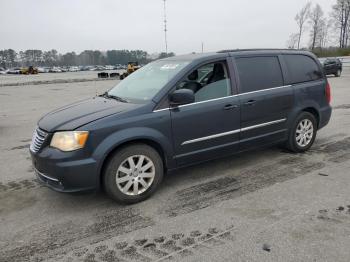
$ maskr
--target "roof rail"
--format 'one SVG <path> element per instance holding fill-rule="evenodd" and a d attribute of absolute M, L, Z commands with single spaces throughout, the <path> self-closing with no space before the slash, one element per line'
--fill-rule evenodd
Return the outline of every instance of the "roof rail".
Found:
<path fill-rule="evenodd" d="M 233 49 L 221 50 L 216 53 L 223 53 L 234 52 L 251 51 L 299 51 L 301 50 L 293 49 L 284 49 L 268 48 L 257 48 L 253 49 Z"/>

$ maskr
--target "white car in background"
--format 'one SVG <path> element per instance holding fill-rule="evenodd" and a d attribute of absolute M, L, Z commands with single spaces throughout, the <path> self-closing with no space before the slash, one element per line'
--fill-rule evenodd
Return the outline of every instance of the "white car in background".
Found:
<path fill-rule="evenodd" d="M 78 72 L 79 70 L 80 69 L 76 66 L 72 66 L 69 68 L 69 72 Z"/>
<path fill-rule="evenodd" d="M 49 72 L 54 73 L 59 73 L 63 71 L 58 67 L 52 67 L 49 71 Z"/>
<path fill-rule="evenodd" d="M 2 74 L 6 74 L 7 72 L 8 71 L 3 68 L 0 68 L 0 76 Z"/>
<path fill-rule="evenodd" d="M 49 69 L 44 67 L 39 67 L 37 69 L 39 74 L 40 73 L 48 73 L 49 71 Z"/>
<path fill-rule="evenodd" d="M 21 68 L 14 68 L 7 70 L 7 74 L 20 74 L 21 72 Z"/>
<path fill-rule="evenodd" d="M 110 65 L 106 65 L 105 68 L 105 70 L 114 70 L 114 66 Z"/>

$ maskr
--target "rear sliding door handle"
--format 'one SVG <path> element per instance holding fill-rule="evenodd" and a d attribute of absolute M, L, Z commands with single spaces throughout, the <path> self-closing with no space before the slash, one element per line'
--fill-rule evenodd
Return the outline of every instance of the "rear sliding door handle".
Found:
<path fill-rule="evenodd" d="M 229 110 L 234 109 L 240 107 L 237 105 L 229 104 L 224 106 L 224 110 Z"/>
<path fill-rule="evenodd" d="M 255 105 L 254 104 L 258 101 L 254 100 L 250 100 L 246 102 L 245 101 L 244 105 L 249 106 Z"/>

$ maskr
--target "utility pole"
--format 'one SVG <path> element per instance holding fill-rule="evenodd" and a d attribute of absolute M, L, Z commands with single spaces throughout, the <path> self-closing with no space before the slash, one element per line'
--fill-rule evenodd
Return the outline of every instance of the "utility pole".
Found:
<path fill-rule="evenodd" d="M 164 28 L 165 44 L 165 49 L 167 55 L 168 53 L 168 49 L 167 34 L 167 24 L 166 9 L 166 0 L 162 0 L 164 1 Z"/>
<path fill-rule="evenodd" d="M 204 52 L 204 45 L 203 41 L 201 45 L 202 53 Z"/>

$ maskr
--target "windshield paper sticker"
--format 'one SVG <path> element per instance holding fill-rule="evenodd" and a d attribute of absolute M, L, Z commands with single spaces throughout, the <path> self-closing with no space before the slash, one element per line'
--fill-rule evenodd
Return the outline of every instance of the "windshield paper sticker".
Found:
<path fill-rule="evenodd" d="M 163 65 L 160 69 L 163 70 L 172 70 L 176 69 L 179 65 L 180 64 L 167 64 Z"/>

